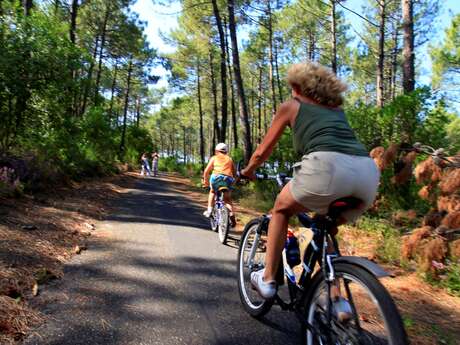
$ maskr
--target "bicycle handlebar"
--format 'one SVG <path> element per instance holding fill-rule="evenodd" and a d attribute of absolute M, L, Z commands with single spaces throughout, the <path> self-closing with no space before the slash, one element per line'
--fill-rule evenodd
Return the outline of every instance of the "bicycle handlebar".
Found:
<path fill-rule="evenodd" d="M 440 165 L 445 164 L 447 167 L 460 168 L 460 159 L 455 159 L 455 160 L 447 158 L 445 150 L 443 148 L 435 149 L 428 145 L 424 145 L 419 142 L 417 142 L 408 148 L 402 148 L 402 150 L 415 152 L 420 153 L 428 154 L 432 157 L 435 164 Z"/>
<path fill-rule="evenodd" d="M 275 180 L 281 189 L 285 184 L 291 180 L 293 178 L 286 175 L 287 174 L 279 173 L 275 175 L 271 175 L 264 173 L 257 173 L 255 174 L 256 180 L 262 181 L 265 180 Z M 238 171 L 237 174 L 240 179 L 247 179 L 249 178 L 241 174 L 241 171 Z"/>

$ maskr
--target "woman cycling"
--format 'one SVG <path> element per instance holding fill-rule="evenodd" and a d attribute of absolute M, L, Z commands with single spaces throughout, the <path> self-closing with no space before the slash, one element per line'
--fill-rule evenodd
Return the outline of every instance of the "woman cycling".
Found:
<path fill-rule="evenodd" d="M 277 292 L 275 277 L 286 239 L 288 221 L 291 216 L 306 211 L 314 211 L 320 214 L 326 214 L 331 203 L 340 198 L 353 196 L 362 200 L 361 208 L 344 213 L 344 218 L 349 221 L 355 219 L 371 205 L 375 197 L 379 180 L 379 173 L 367 150 L 356 138 L 341 107 L 343 103 L 342 93 L 346 90 L 346 85 L 340 81 L 332 71 L 316 63 L 308 62 L 291 65 L 288 71 L 287 80 L 292 89 L 292 99 L 281 104 L 265 137 L 252 156 L 247 166 L 241 173 L 244 177 L 255 178 L 254 172 L 270 155 L 286 126 L 292 127 L 294 149 L 302 160 L 293 166 L 293 178 L 283 189 L 276 199 L 269 225 L 265 269 L 251 273 L 251 283 L 263 298 L 272 298 Z"/>

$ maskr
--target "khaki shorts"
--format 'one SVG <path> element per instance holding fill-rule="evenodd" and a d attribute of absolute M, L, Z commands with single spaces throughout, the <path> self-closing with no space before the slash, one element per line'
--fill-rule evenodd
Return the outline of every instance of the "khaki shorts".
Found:
<path fill-rule="evenodd" d="M 363 205 L 358 209 L 348 211 L 342 215 L 349 221 L 354 221 L 368 208 L 372 205 L 376 195 L 379 182 L 380 174 L 373 160 L 368 157 L 350 155 L 334 152 L 315 152 L 302 157 L 302 161 L 294 164 L 293 178 L 290 183 L 290 190 L 295 200 L 300 204 L 312 211 L 322 214 L 326 214 L 331 203 L 338 199 L 351 196 L 358 198 L 363 201 Z"/>

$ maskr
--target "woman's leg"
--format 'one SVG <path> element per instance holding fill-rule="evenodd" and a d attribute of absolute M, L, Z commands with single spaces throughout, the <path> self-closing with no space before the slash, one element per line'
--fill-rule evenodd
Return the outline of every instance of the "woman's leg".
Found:
<path fill-rule="evenodd" d="M 265 268 L 264 281 L 270 281 L 275 279 L 276 274 L 281 256 L 286 240 L 288 224 L 288 221 L 291 216 L 298 213 L 309 211 L 305 207 L 298 203 L 293 197 L 290 190 L 290 183 L 288 183 L 277 197 L 272 213 L 272 217 L 269 224 L 268 233 L 267 250 Z"/>
<path fill-rule="evenodd" d="M 236 218 L 233 212 L 233 205 L 231 196 L 231 192 L 229 189 L 228 191 L 224 193 L 224 199 L 226 206 L 228 209 L 230 213 L 230 217 L 231 227 L 235 227 L 236 225 Z"/>
<path fill-rule="evenodd" d="M 210 191 L 208 197 L 208 209 L 212 209 L 214 200 L 214 194 L 215 194 L 212 188 L 210 188 Z"/>

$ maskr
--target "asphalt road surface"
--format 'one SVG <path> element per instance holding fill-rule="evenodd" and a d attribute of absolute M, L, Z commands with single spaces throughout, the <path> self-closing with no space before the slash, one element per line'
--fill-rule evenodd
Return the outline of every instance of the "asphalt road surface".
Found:
<path fill-rule="evenodd" d="M 114 202 L 115 212 L 105 220 L 97 224 L 98 231 L 110 234 L 104 241 L 92 239 L 88 250 L 77 256 L 65 266 L 65 278 L 45 288 L 40 297 L 43 312 L 47 315 L 48 321 L 25 340 L 24 344 L 31 345 L 126 344 L 140 345 L 155 344 L 169 345 L 178 344 L 298 344 L 299 326 L 291 312 L 282 312 L 276 305 L 263 321 L 255 320 L 245 313 L 240 303 L 237 286 L 236 265 L 237 249 L 235 240 L 230 239 L 227 246 L 220 245 L 216 234 L 209 230 L 207 220 L 201 215 L 204 207 L 185 197 L 168 178 L 149 179 L 138 179 L 133 188 Z"/>

